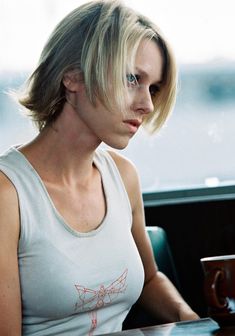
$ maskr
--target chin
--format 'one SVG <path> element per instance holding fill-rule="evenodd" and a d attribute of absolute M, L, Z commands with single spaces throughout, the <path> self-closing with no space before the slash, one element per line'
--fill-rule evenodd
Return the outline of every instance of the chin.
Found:
<path fill-rule="evenodd" d="M 129 142 L 129 138 L 128 141 L 124 141 L 114 142 L 110 143 L 112 142 L 106 142 L 106 144 L 110 147 L 114 149 L 121 150 L 125 149 L 128 146 Z"/>
<path fill-rule="evenodd" d="M 128 144 L 124 145 L 126 146 L 122 145 L 124 146 L 118 146 L 114 149 L 121 150 L 122 150 L 126 148 Z"/>

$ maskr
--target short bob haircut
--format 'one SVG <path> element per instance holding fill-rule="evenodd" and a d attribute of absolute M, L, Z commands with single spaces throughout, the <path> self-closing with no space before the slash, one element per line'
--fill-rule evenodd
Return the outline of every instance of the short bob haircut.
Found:
<path fill-rule="evenodd" d="M 157 26 L 148 19 L 123 4 L 118 0 L 95 0 L 87 3 L 75 9 L 64 18 L 56 27 L 49 38 L 43 50 L 37 67 L 27 81 L 25 87 L 20 96 L 19 101 L 26 109 L 40 131 L 55 120 L 60 113 L 66 100 L 63 82 L 64 75 L 69 71 L 77 71 L 82 74 L 90 102 L 94 105 L 97 98 L 110 110 L 117 106 L 124 114 L 127 81 L 125 76 L 133 71 L 136 53 L 139 45 L 144 38 L 155 41 L 162 52 L 164 62 L 163 77 L 161 87 L 153 99 L 154 111 L 147 116 L 144 122 L 144 126 L 151 133 L 160 128 L 164 123 L 173 107 L 175 101 L 177 81 L 177 72 L 174 57 L 170 47 Z"/>

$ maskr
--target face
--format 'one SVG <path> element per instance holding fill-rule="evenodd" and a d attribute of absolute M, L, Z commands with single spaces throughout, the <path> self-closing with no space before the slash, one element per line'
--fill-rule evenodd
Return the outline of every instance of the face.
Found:
<path fill-rule="evenodd" d="M 118 110 L 114 111 L 109 111 L 100 103 L 97 101 L 95 108 L 88 100 L 85 89 L 84 84 L 79 83 L 76 93 L 76 100 L 75 102 L 77 114 L 84 131 L 89 132 L 91 136 L 95 137 L 98 142 L 103 142 L 112 147 L 118 149 L 123 149 L 128 145 L 129 141 L 138 130 L 147 115 L 152 112 L 154 108 L 152 99 L 160 88 L 162 78 L 163 60 L 161 51 L 156 42 L 145 40 L 141 42 L 136 55 L 134 74 L 127 74 L 128 90 L 127 96 L 128 98 L 127 110 L 125 115 Z"/>

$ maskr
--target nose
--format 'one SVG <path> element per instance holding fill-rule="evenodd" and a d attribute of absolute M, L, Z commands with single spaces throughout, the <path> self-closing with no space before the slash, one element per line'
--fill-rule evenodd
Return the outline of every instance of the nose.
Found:
<path fill-rule="evenodd" d="M 146 86 L 139 85 L 138 89 L 136 90 L 134 99 L 133 108 L 135 112 L 138 112 L 142 114 L 148 114 L 154 111 L 154 107 L 151 94 L 150 93 L 149 88 Z"/>

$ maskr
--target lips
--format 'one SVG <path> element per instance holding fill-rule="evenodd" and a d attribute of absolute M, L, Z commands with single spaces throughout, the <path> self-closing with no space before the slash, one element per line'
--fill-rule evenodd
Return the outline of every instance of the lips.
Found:
<path fill-rule="evenodd" d="M 135 119 L 129 119 L 127 120 L 122 121 L 128 126 L 128 127 L 131 132 L 134 133 L 137 131 L 141 124 L 141 122 L 139 120 Z"/>

